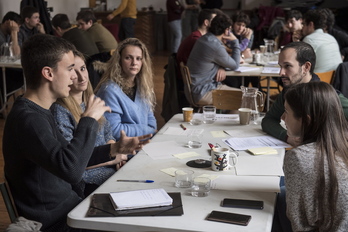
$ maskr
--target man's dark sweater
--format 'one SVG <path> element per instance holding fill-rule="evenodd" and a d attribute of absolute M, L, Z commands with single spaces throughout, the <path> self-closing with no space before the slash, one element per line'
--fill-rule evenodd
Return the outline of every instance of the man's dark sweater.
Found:
<path fill-rule="evenodd" d="M 9 184 L 19 215 L 23 216 L 28 219 L 38 221 L 43 224 L 42 231 L 58 223 L 66 221 L 66 217 L 69 211 L 73 209 L 81 200 L 78 196 L 72 189 L 71 185 L 77 183 L 82 179 L 82 175 L 87 165 L 91 165 L 109 161 L 110 145 L 102 146 L 94 150 L 94 146 L 98 128 L 98 123 L 95 119 L 88 117 L 82 117 L 78 125 L 74 137 L 69 144 L 57 129 L 52 115 L 50 111 L 43 108 L 31 101 L 23 97 L 19 97 L 15 102 L 11 111 L 6 121 L 3 138 L 3 152 L 5 163 L 5 176 Z"/>

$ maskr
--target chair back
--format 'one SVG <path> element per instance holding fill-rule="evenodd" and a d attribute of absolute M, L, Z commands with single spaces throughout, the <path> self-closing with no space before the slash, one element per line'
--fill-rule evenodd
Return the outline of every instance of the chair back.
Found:
<path fill-rule="evenodd" d="M 7 182 L 6 181 L 0 184 L 0 190 L 8 213 L 12 224 L 13 223 L 15 222 L 17 217 L 18 217 L 17 209 L 16 208 Z"/>
<path fill-rule="evenodd" d="M 334 77 L 333 79 L 335 72 L 335 70 L 331 70 L 331 71 L 320 73 L 315 73 L 319 76 L 320 80 L 329 84 L 333 84 L 333 81 Z"/>
<path fill-rule="evenodd" d="M 192 107 L 202 107 L 200 106 L 194 102 L 192 95 L 191 86 L 192 82 L 190 72 L 188 67 L 182 62 L 180 64 L 180 69 L 182 76 L 184 84 L 184 90 L 185 96 L 187 100 Z"/>
<path fill-rule="evenodd" d="M 237 110 L 241 107 L 242 95 L 243 95 L 242 91 L 222 90 L 213 90 L 212 95 L 213 100 L 213 104 L 217 109 L 226 110 Z"/>

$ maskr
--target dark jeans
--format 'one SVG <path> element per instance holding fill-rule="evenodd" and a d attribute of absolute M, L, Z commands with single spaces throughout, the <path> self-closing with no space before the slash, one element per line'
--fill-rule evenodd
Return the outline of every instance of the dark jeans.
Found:
<path fill-rule="evenodd" d="M 136 20 L 137 19 L 131 18 L 122 18 L 120 23 L 120 27 L 118 35 L 119 40 L 121 41 L 127 38 L 134 38 L 134 27 Z"/>
<path fill-rule="evenodd" d="M 272 232 L 292 232 L 291 221 L 287 218 L 286 213 L 286 190 L 284 180 L 284 176 L 282 176 L 280 180 L 280 193 L 278 193 L 276 201 L 276 205 L 275 209 L 273 222 L 272 227 Z"/>

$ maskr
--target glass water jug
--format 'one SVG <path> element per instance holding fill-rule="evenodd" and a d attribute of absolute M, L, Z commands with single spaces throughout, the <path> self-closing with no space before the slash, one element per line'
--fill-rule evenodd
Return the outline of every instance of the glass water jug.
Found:
<path fill-rule="evenodd" d="M 274 51 L 274 49 L 275 41 L 273 40 L 264 39 L 264 42 L 266 47 L 265 56 L 269 57 L 273 55 Z"/>
<path fill-rule="evenodd" d="M 241 108 L 248 108 L 252 110 L 251 113 L 251 120 L 250 118 L 251 123 L 256 124 L 257 124 L 257 120 L 259 115 L 259 108 L 262 108 L 264 104 L 263 93 L 259 91 L 258 92 L 258 88 L 251 87 L 247 87 L 241 86 L 241 89 L 243 93 L 242 97 L 242 101 Z"/>

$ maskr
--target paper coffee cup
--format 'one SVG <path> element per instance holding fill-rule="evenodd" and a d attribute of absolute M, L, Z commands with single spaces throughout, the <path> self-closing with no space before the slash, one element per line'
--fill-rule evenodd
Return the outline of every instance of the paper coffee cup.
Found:
<path fill-rule="evenodd" d="M 183 117 L 184 122 L 190 122 L 192 120 L 193 114 L 193 108 L 189 107 L 184 107 L 183 109 L 182 107 Z"/>
<path fill-rule="evenodd" d="M 248 125 L 250 123 L 251 113 L 251 109 L 247 108 L 240 108 L 238 109 L 240 121 L 241 126 L 242 125 Z"/>

